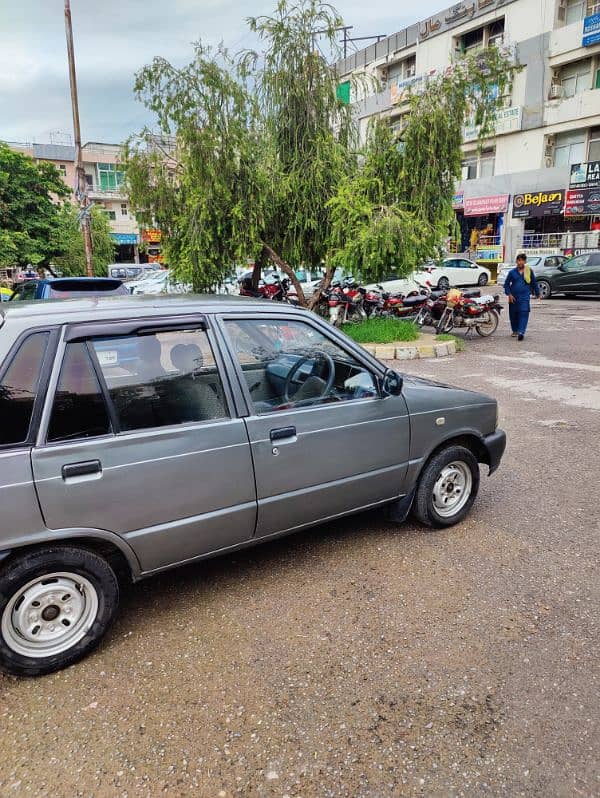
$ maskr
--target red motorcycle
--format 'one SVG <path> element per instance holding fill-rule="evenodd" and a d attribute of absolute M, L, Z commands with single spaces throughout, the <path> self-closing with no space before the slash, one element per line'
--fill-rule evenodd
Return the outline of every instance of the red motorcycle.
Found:
<path fill-rule="evenodd" d="M 447 333 L 456 328 L 466 328 L 467 334 L 474 329 L 481 337 L 488 337 L 496 331 L 499 321 L 499 315 L 502 309 L 498 295 L 489 295 L 481 296 L 479 291 L 466 291 L 462 292 L 457 289 L 452 289 L 445 293 L 433 292 L 426 306 L 421 309 L 414 322 L 420 326 L 429 325 L 435 328 L 436 334 Z"/>
<path fill-rule="evenodd" d="M 240 280 L 240 296 L 266 299 L 272 301 L 286 301 L 289 289 L 289 278 L 280 279 L 278 275 L 270 275 L 268 280 L 260 279 L 257 291 L 252 288 L 252 274 L 242 276 Z"/>
<path fill-rule="evenodd" d="M 382 286 L 378 286 L 380 290 L 379 294 L 376 292 L 370 292 L 379 296 L 379 305 L 372 310 L 375 315 L 390 316 L 406 319 L 410 319 L 417 315 L 425 305 L 429 297 L 429 293 L 421 292 L 422 293 L 412 292 L 408 295 L 398 294 L 393 295 L 383 290 Z"/>
<path fill-rule="evenodd" d="M 341 326 L 345 323 L 363 321 L 368 317 L 364 307 L 364 298 L 367 292 L 352 278 L 346 278 L 343 283 L 336 281 L 332 285 L 328 295 L 329 320 L 333 326 Z"/>

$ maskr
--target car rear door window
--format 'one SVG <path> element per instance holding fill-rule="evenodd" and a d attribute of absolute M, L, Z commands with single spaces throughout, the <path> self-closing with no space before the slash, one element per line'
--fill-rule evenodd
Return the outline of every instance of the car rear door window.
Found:
<path fill-rule="evenodd" d="M 20 301 L 33 300 L 36 298 L 37 288 L 37 283 L 28 283 L 28 284 L 18 287 L 12 301 Z"/>
<path fill-rule="evenodd" d="M 198 329 L 190 330 L 168 331 L 143 335 L 96 339 L 90 342 L 107 386 L 115 411 L 120 432 L 212 420 L 228 417 L 222 382 L 206 332 Z"/>
<path fill-rule="evenodd" d="M 65 352 L 51 414 L 47 438 L 49 442 L 54 442 L 94 437 L 108 434 L 112 431 L 108 412 L 99 381 L 93 366 L 91 358 L 85 343 L 69 343 Z"/>
<path fill-rule="evenodd" d="M 44 358 L 48 346 L 49 332 L 33 333 L 26 338 L 8 364 L 0 380 L 0 445 L 6 445 L 24 443 L 28 438 L 36 395 L 38 389 Z"/>

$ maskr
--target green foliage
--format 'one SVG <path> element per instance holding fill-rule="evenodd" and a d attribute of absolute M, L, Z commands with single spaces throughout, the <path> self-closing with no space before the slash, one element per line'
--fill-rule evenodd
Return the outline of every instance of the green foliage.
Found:
<path fill-rule="evenodd" d="M 55 166 L 47 162 L 37 163 L 30 157 L 12 150 L 0 141 L 0 266 L 4 267 L 16 265 L 37 264 L 48 261 L 54 253 L 51 241 L 60 212 L 60 201 L 68 196 L 69 192 Z"/>
<path fill-rule="evenodd" d="M 454 342 L 456 345 L 456 351 L 461 352 L 465 350 L 466 346 L 464 338 L 454 336 L 450 334 L 443 333 L 436 336 L 436 341 L 441 342 Z"/>
<path fill-rule="evenodd" d="M 460 169 L 463 126 L 470 115 L 484 137 L 492 130 L 494 113 L 512 75 L 512 66 L 496 48 L 465 59 L 443 76 L 430 82 L 423 94 L 411 98 L 406 123 L 397 136 L 382 119 L 372 126 L 364 152 L 358 152 L 352 108 L 338 96 L 338 77 L 319 48 L 337 56 L 336 30 L 343 22 L 333 7 L 318 0 L 280 0 L 273 15 L 248 19 L 249 28 L 258 37 L 263 49 L 233 58 L 222 47 L 215 51 L 197 43 L 193 61 L 181 69 L 158 57 L 136 75 L 135 94 L 157 117 L 158 137 L 147 129 L 125 144 L 124 155 L 130 199 L 141 225 L 161 228 L 167 258 L 180 279 L 200 290 L 211 289 L 238 265 L 254 260 L 262 267 L 268 258 L 289 275 L 302 302 L 304 296 L 291 267 L 326 265 L 325 286 L 337 265 L 365 278 L 379 279 L 392 269 L 406 275 L 420 262 L 438 254 L 452 218 L 451 199 Z"/>
<path fill-rule="evenodd" d="M 357 324 L 347 324 L 342 327 L 343 332 L 357 342 L 363 344 L 367 343 L 384 344 L 393 343 L 399 341 L 413 341 L 419 338 L 420 330 L 413 322 L 394 318 L 372 318 Z"/>
<path fill-rule="evenodd" d="M 66 276 L 85 276 L 85 257 L 83 239 L 79 222 L 77 209 L 71 205 L 66 204 L 61 208 L 56 228 L 53 233 L 52 244 L 56 253 L 52 259 L 53 265 Z M 115 242 L 111 235 L 109 222 L 105 214 L 98 208 L 92 206 L 90 218 L 93 254 L 93 268 L 95 276 L 107 276 L 106 268 L 109 263 L 114 262 L 115 250 Z"/>

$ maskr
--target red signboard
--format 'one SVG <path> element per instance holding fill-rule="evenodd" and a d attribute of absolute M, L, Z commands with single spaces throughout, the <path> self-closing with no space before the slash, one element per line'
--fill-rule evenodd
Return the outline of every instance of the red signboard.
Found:
<path fill-rule="evenodd" d="M 508 207 L 509 195 L 497 195 L 486 197 L 464 198 L 464 216 L 484 216 L 490 214 L 506 213 Z"/>

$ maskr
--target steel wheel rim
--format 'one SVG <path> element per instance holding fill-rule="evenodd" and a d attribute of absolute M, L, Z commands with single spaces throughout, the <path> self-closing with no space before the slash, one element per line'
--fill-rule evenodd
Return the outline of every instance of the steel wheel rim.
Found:
<path fill-rule="evenodd" d="M 2 636 L 7 646 L 17 654 L 33 658 L 45 658 L 62 653 L 73 647 L 87 634 L 97 615 L 99 603 L 97 591 L 90 581 L 81 575 L 65 572 L 55 572 L 32 580 L 15 592 L 4 609 L 1 624 Z"/>
<path fill-rule="evenodd" d="M 545 281 L 540 281 L 539 284 L 539 288 L 540 294 L 543 298 L 547 298 L 550 294 L 550 285 Z"/>
<path fill-rule="evenodd" d="M 433 492 L 433 504 L 438 515 L 444 518 L 448 518 L 460 512 L 469 500 L 472 491 L 473 479 L 471 471 L 466 462 L 456 461 L 445 466 L 441 471 L 434 485 Z"/>
<path fill-rule="evenodd" d="M 491 311 L 487 311 L 487 319 L 477 324 L 476 327 L 477 329 L 484 337 L 492 334 L 497 328 L 498 324 L 498 320 L 495 314 Z"/>

